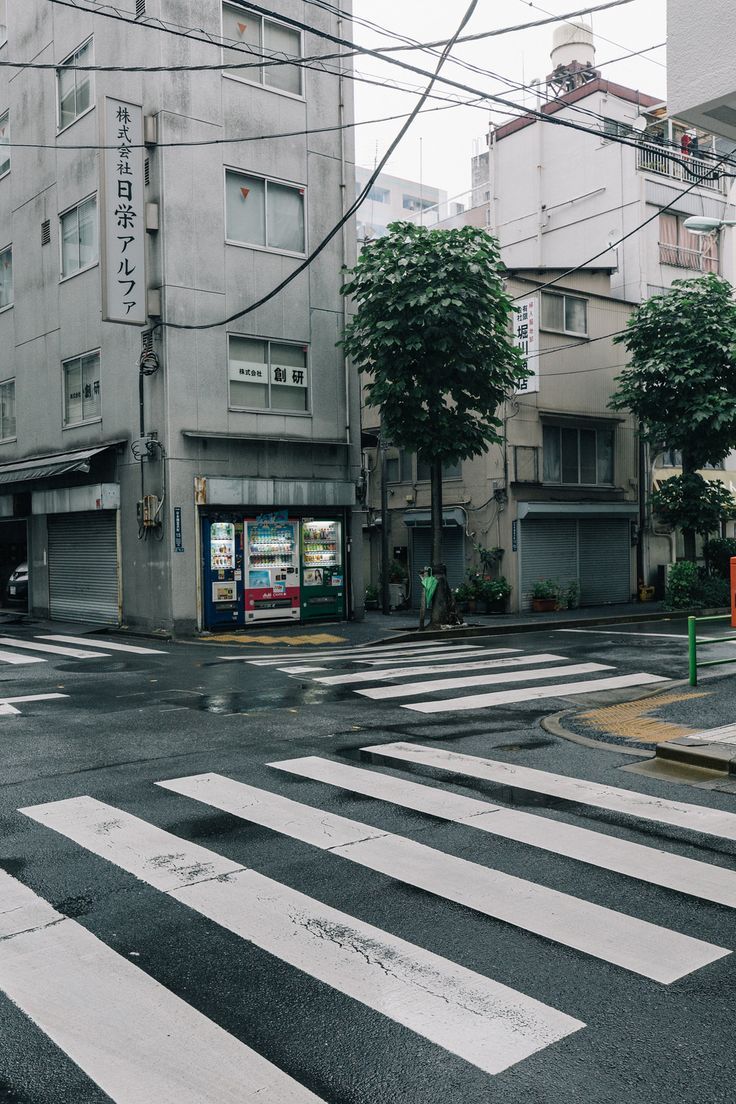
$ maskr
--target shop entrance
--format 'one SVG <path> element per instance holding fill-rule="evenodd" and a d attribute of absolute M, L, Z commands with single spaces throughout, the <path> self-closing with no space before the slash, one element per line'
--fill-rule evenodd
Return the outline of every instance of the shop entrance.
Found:
<path fill-rule="evenodd" d="M 27 525 L 26 520 L 0 520 L 0 607 L 6 611 L 26 613 L 29 607 L 29 587 Z"/>

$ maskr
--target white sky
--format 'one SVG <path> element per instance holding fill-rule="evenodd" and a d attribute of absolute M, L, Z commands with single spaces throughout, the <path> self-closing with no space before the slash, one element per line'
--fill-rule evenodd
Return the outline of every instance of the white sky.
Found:
<path fill-rule="evenodd" d="M 391 158 L 384 171 L 414 180 L 419 180 L 421 141 L 424 183 L 446 190 L 451 197 L 469 190 L 473 140 L 486 134 L 489 118 L 487 106 L 463 106 L 419 116 Z M 633 0 L 628 4 L 589 16 L 596 36 L 596 64 L 607 78 L 664 100 L 666 96 L 666 50 L 662 48 L 606 66 L 605 61 L 666 42 L 666 0 Z M 493 73 L 519 84 L 546 77 L 552 71 L 549 57 L 555 23 L 456 47 L 453 55 L 491 73 L 479 74 L 447 62 L 442 75 L 529 106 L 535 103 L 532 94 L 511 90 Z M 467 5 L 465 0 L 353 0 L 354 15 L 421 42 L 451 37 Z M 480 0 L 475 14 L 464 33 L 479 32 L 579 10 L 586 6 L 586 0 L 542 0 L 542 6 L 523 0 Z M 412 110 L 417 95 L 355 82 L 356 116 L 359 121 Z M 371 168 L 397 133 L 402 121 L 356 127 L 356 161 Z M 414 89 L 426 83 L 425 79 L 368 56 L 354 60 L 356 73 L 383 81 L 407 81 Z M 353 35 L 360 44 L 372 47 L 391 44 L 387 37 L 367 30 L 356 23 Z M 433 69 L 437 60 L 425 53 L 408 51 L 395 55 L 425 69 Z M 437 84 L 434 91 L 442 95 L 464 94 Z M 504 117 L 494 113 L 494 122 L 504 122 Z"/>

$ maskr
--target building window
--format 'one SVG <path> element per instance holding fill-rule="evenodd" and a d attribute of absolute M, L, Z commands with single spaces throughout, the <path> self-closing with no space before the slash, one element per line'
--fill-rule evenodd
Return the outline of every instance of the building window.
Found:
<path fill-rule="evenodd" d="M 301 254 L 305 253 L 305 232 L 304 189 L 300 187 L 226 170 L 226 236 L 228 241 Z"/>
<path fill-rule="evenodd" d="M 703 236 L 690 233 L 684 226 L 684 219 L 672 213 L 664 212 L 659 215 L 659 247 L 660 263 L 701 272 L 719 272 L 719 260 L 718 237 L 711 235 Z"/>
<path fill-rule="evenodd" d="M 428 481 L 431 479 L 431 463 L 418 454 L 417 459 L 417 482 Z M 443 479 L 456 479 L 461 477 L 461 465 L 459 461 L 454 463 L 444 463 L 442 467 L 442 473 Z"/>
<path fill-rule="evenodd" d="M 543 429 L 543 479 L 545 483 L 576 485 L 612 485 L 614 480 L 614 430 L 610 428 L 595 429 L 545 425 Z"/>
<path fill-rule="evenodd" d="M 0 251 L 0 310 L 10 307 L 13 303 L 13 269 L 12 246 L 9 246 Z"/>
<path fill-rule="evenodd" d="M 91 38 L 63 61 L 57 70 L 59 117 L 59 130 L 64 129 L 92 107 L 93 101 L 92 72 L 82 71 L 72 67 L 93 65 L 93 42 Z"/>
<path fill-rule="evenodd" d="M 16 438 L 15 388 L 15 380 L 11 379 L 0 383 L 0 439 L 5 440 Z"/>
<path fill-rule="evenodd" d="M 0 0 L 0 46 L 4 45 L 7 41 L 7 0 Z"/>
<path fill-rule="evenodd" d="M 636 134 L 632 125 L 622 121 L 611 118 L 604 117 L 603 122 L 603 133 L 605 138 L 627 138 Z"/>
<path fill-rule="evenodd" d="M 9 111 L 0 114 L 0 177 L 4 175 L 10 171 L 11 165 L 10 130 Z"/>
<path fill-rule="evenodd" d="M 542 309 L 541 328 L 577 336 L 587 336 L 587 300 L 565 294 L 548 293 L 542 292 Z"/>
<path fill-rule="evenodd" d="M 268 410 L 303 413 L 309 409 L 307 352 L 305 346 L 230 335 L 228 341 L 229 405 L 231 409 L 254 410 Z"/>
<path fill-rule="evenodd" d="M 413 195 L 404 194 L 402 200 L 403 209 L 413 212 L 418 212 L 436 206 L 435 201 L 418 197 Z"/>
<path fill-rule="evenodd" d="M 232 75 L 298 96 L 302 96 L 302 71 L 299 65 L 283 64 L 284 57 L 298 59 L 303 56 L 301 33 L 281 23 L 254 13 L 234 3 L 222 3 L 223 41 L 242 45 L 246 48 L 225 54 L 225 64 L 241 63 L 246 65 L 255 56 L 265 61 L 263 65 L 229 71 Z"/>
<path fill-rule="evenodd" d="M 429 461 L 402 448 L 395 456 L 387 457 L 386 464 L 386 482 L 420 482 L 429 481 L 431 477 L 431 466 Z M 443 464 L 443 479 L 461 478 L 461 462 Z"/>
<path fill-rule="evenodd" d="M 63 362 L 64 408 L 64 426 L 71 426 L 98 419 L 101 415 L 100 388 L 100 360 L 99 353 L 95 351 Z"/>
<path fill-rule="evenodd" d="M 367 200 L 386 204 L 390 203 L 390 190 L 374 185 L 373 185 L 369 191 L 366 198 Z M 362 189 L 359 185 L 358 190 L 359 195 Z"/>
<path fill-rule="evenodd" d="M 96 263 L 98 258 L 96 197 L 93 196 L 60 215 L 61 258 L 61 277 L 66 278 Z"/>

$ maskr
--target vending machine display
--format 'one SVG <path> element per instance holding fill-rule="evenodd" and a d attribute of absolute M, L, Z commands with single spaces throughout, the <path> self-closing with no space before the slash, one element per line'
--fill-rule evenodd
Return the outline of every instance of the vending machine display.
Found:
<path fill-rule="evenodd" d="M 243 601 L 243 522 L 214 520 L 206 517 L 203 521 L 204 591 L 205 622 L 208 628 L 226 625 L 240 625 L 244 624 Z"/>
<path fill-rule="evenodd" d="M 245 583 L 245 623 L 266 620 L 299 620 L 300 611 L 299 560 L 299 522 L 292 519 L 283 519 L 275 514 L 246 521 L 246 539 L 247 571 Z"/>
<path fill-rule="evenodd" d="M 325 618 L 342 618 L 345 613 L 345 585 L 342 550 L 342 525 L 340 521 L 332 520 L 303 519 L 302 524 L 302 617 L 306 620 Z"/>

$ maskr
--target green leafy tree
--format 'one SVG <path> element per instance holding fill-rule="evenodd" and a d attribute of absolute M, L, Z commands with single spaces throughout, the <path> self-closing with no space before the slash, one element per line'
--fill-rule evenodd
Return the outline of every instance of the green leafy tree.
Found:
<path fill-rule="evenodd" d="M 401 222 L 390 225 L 386 235 L 366 245 L 342 290 L 354 300 L 356 312 L 347 327 L 342 345 L 356 367 L 371 377 L 365 391 L 367 404 L 380 408 L 382 431 L 392 443 L 417 453 L 430 463 L 432 494 L 432 555 L 435 566 L 441 561 L 442 492 L 442 465 L 482 454 L 491 443 L 502 441 L 498 408 L 529 374 L 511 335 L 514 307 L 504 288 L 498 244 L 486 231 L 471 227 L 450 230 L 434 229 Z"/>
<path fill-rule="evenodd" d="M 653 296 L 640 305 L 630 319 L 626 332 L 615 339 L 631 353 L 631 361 L 618 378 L 618 386 L 610 404 L 615 409 L 629 409 L 638 417 L 643 434 L 656 450 L 674 447 L 682 452 L 683 476 L 676 477 L 656 511 L 666 508 L 670 522 L 683 528 L 686 560 L 695 560 L 695 532 L 706 532 L 715 518 L 713 493 L 705 490 L 693 476 L 705 463 L 720 463 L 736 442 L 736 305 L 730 283 L 712 273 L 700 277 L 674 282 L 669 293 Z"/>
<path fill-rule="evenodd" d="M 651 497 L 651 504 L 657 515 L 667 524 L 705 536 L 718 530 L 721 522 L 734 518 L 736 514 L 733 497 L 721 480 L 707 481 L 696 472 L 670 478 L 664 481 L 659 489 Z"/>

